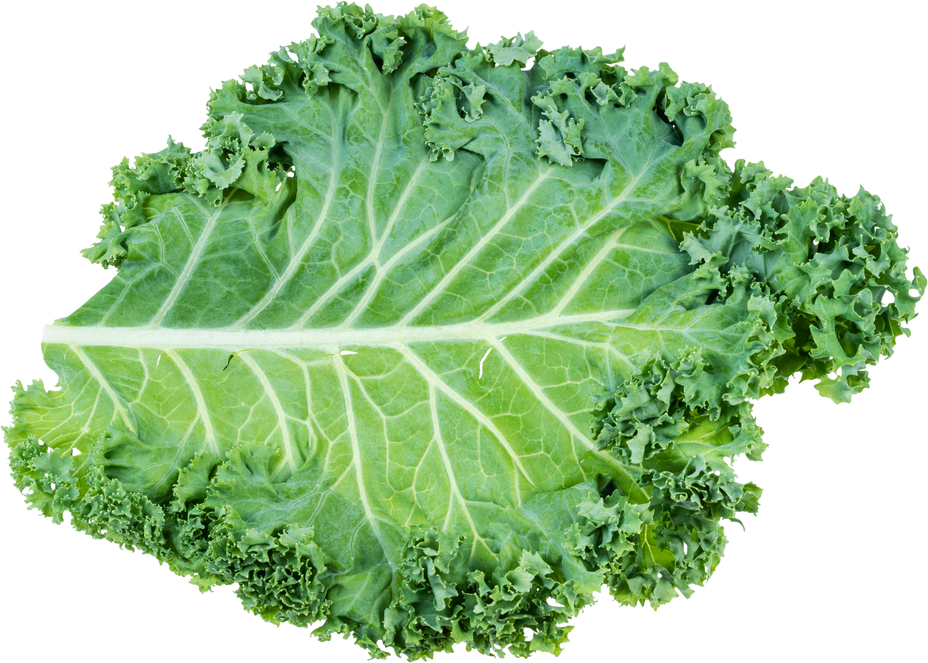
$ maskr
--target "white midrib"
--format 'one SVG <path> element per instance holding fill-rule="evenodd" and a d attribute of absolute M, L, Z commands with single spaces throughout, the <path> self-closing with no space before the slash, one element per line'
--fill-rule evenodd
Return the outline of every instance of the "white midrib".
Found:
<path fill-rule="evenodd" d="M 496 323 L 470 322 L 441 326 L 418 327 L 400 325 L 368 328 L 338 327 L 297 330 L 263 330 L 183 329 L 136 327 L 84 327 L 54 324 L 45 326 L 42 343 L 78 346 L 148 347 L 161 349 L 176 348 L 220 348 L 229 350 L 292 347 L 307 347 L 331 350 L 352 346 L 392 346 L 423 342 L 473 339 L 487 340 L 573 324 L 614 323 L 634 312 L 631 308 L 612 311 L 572 315 L 544 315 L 519 321 Z"/>

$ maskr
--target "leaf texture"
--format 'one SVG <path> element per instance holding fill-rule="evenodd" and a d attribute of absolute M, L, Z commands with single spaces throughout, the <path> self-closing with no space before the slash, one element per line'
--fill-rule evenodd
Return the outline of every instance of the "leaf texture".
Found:
<path fill-rule="evenodd" d="M 485 653 L 558 652 L 570 628 L 566 624 L 605 582 L 619 602 L 661 604 L 709 578 L 725 548 L 722 521 L 758 511 L 759 487 L 737 482 L 730 461 L 741 454 L 757 461 L 764 447 L 750 401 L 783 390 L 790 375 L 819 379 L 822 394 L 843 402 L 867 385 L 865 366 L 890 353 L 926 284 L 919 270 L 908 280 L 895 228 L 874 195 L 841 196 L 821 178 L 803 189 L 755 164 L 726 165 L 718 153 L 734 143 L 728 108 L 707 86 L 679 82 L 668 66 L 627 72 L 617 54 L 566 48 L 546 52 L 533 33 L 472 49 L 439 11 L 424 6 L 396 19 L 344 4 L 320 10 L 311 39 L 280 50 L 210 95 L 206 149 L 196 154 L 176 143 L 113 168 L 115 196 L 88 259 L 119 270 L 108 286 L 44 333 L 45 359 L 60 378 L 60 390 L 17 386 L 8 440 L 16 482 L 32 506 L 59 521 L 67 509 L 78 529 L 154 555 L 202 587 L 235 583 L 245 608 L 271 621 L 315 626 L 317 635 L 350 634 L 376 657 L 391 649 L 415 660 L 462 642 Z"/>

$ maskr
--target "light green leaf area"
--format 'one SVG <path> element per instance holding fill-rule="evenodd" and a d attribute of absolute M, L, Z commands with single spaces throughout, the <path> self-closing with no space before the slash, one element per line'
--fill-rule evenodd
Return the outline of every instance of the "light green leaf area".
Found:
<path fill-rule="evenodd" d="M 889 353 L 925 282 L 905 279 L 905 255 L 878 200 L 864 192 L 848 200 L 820 179 L 804 190 L 754 164 L 725 165 L 717 153 L 733 143 L 728 107 L 705 85 L 682 83 L 668 67 L 628 72 L 599 50 L 543 51 L 533 33 L 472 50 L 439 11 L 424 6 L 395 20 L 349 4 L 320 10 L 316 37 L 284 49 L 211 94 L 204 151 L 192 154 L 179 143 L 114 167 L 115 202 L 103 207 L 104 225 L 87 258 L 119 269 L 114 279 L 77 311 L 46 329 L 43 348 L 61 388 L 17 387 L 8 439 L 15 480 L 33 506 L 59 521 L 66 510 L 79 529 L 155 555 L 202 587 L 235 583 L 246 608 L 272 621 L 316 626 L 317 635 L 349 634 L 378 657 L 388 649 L 418 659 L 462 642 L 485 653 L 559 651 L 573 617 L 605 582 L 618 601 L 658 605 L 708 579 L 725 549 L 721 521 L 757 511 L 759 487 L 737 483 L 730 461 L 741 453 L 758 460 L 764 445 L 750 412 L 750 399 L 782 390 L 790 374 L 824 379 L 822 392 L 843 401 L 867 385 L 864 366 Z"/>

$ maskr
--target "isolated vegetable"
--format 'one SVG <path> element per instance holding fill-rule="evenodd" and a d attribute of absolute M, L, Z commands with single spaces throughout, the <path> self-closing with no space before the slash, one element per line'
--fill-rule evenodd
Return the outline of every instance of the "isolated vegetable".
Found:
<path fill-rule="evenodd" d="M 905 253 L 879 200 L 864 190 L 849 199 L 819 178 L 803 189 L 755 164 L 726 165 L 718 153 L 733 144 L 728 108 L 706 85 L 679 82 L 669 67 L 628 72 L 600 50 L 543 50 L 533 33 L 470 50 L 439 11 L 425 6 L 396 19 L 346 4 L 319 11 L 318 36 L 283 49 L 211 95 L 202 153 L 175 144 L 114 167 L 115 196 L 88 259 L 119 270 L 113 281 L 70 316 L 45 329 L 45 361 L 61 377 L 61 390 L 17 386 L 7 438 L 16 483 L 33 506 L 59 522 L 67 510 L 76 528 L 152 554 L 203 588 L 235 582 L 245 607 L 271 621 L 316 626 L 321 637 L 344 632 L 379 657 L 390 649 L 416 659 L 463 642 L 483 652 L 559 651 L 569 629 L 565 624 L 605 582 L 619 602 L 660 604 L 703 583 L 719 563 L 725 543 L 722 521 L 757 512 L 760 488 L 738 482 L 730 466 L 736 455 L 758 460 L 764 447 L 750 401 L 783 390 L 790 374 L 817 380 L 820 393 L 842 403 L 867 385 L 865 366 L 890 353 L 926 284 L 921 271 L 905 276 Z"/>

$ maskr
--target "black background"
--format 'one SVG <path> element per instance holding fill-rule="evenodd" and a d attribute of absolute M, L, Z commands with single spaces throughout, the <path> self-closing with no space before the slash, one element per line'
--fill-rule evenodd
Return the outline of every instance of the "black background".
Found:
<path fill-rule="evenodd" d="M 918 465 L 926 344 L 903 342 L 898 359 L 875 370 L 875 389 L 850 408 L 833 408 L 805 386 L 758 407 L 773 447 L 764 466 L 742 466 L 742 472 L 769 487 L 762 516 L 745 537 L 734 530 L 731 553 L 714 582 L 690 604 L 678 602 L 660 613 L 618 612 L 607 602 L 583 619 L 564 661 L 578 661 L 604 646 L 613 657 L 648 648 L 684 656 L 711 640 L 721 644 L 752 635 L 784 644 L 795 637 L 823 646 L 839 635 L 834 618 L 847 625 L 863 618 L 856 606 L 898 594 L 906 566 L 897 556 L 913 544 L 897 534 L 907 517 L 907 474 Z M 167 130 L 199 146 L 196 133 L 207 83 L 232 74 L 279 42 L 305 34 L 310 5 L 238 13 L 223 11 L 209 16 L 101 14 L 87 27 L 75 31 L 77 15 L 46 16 L 42 35 L 26 30 L 20 51 L 8 55 L 8 139 L 21 147 L 6 163 L 19 174 L 7 180 L 6 195 L 18 211 L 6 219 L 4 261 L 6 350 L 0 380 L 44 374 L 36 349 L 40 324 L 73 308 L 107 278 L 74 255 L 96 228 L 95 205 L 105 197 L 106 166 L 122 153 L 160 147 Z M 861 182 L 884 195 L 902 225 L 904 241 L 915 244 L 915 259 L 927 263 L 920 215 L 908 202 L 923 192 L 910 161 L 923 149 L 915 99 L 919 88 L 886 21 L 875 15 L 859 21 L 834 16 L 814 22 L 776 11 L 752 20 L 677 13 L 655 3 L 646 15 L 598 9 L 590 3 L 567 3 L 542 15 L 527 4 L 510 15 L 501 3 L 445 3 L 458 23 L 472 22 L 474 37 L 486 40 L 534 25 L 551 46 L 566 41 L 614 45 L 628 40 L 630 64 L 669 59 L 685 77 L 712 80 L 735 108 L 742 153 L 795 175 L 801 184 L 821 170 L 849 193 Z M 278 632 L 242 615 L 227 590 L 205 599 L 146 560 L 129 556 L 24 515 L 17 496 L 0 491 L 7 634 L 15 638 L 39 638 L 47 655 L 67 654 L 78 644 L 98 653 L 195 655 L 285 653 L 360 662 L 362 655 L 341 642 L 322 649 L 291 629 Z M 402 10 L 409 4 L 378 2 L 380 10 Z"/>

